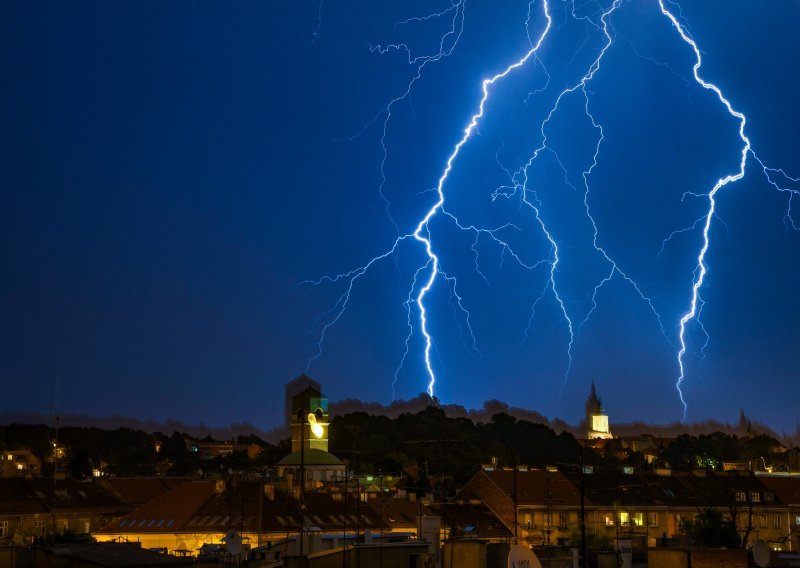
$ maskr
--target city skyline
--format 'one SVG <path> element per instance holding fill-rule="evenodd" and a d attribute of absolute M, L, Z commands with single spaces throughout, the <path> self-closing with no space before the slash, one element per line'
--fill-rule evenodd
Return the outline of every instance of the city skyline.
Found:
<path fill-rule="evenodd" d="M 7 92 L 2 184 L 11 190 L 3 210 L 2 236 L 7 277 L 2 280 L 0 375 L 15 386 L 0 410 L 126 416 L 217 425 L 247 421 L 267 430 L 281 422 L 283 384 L 304 371 L 320 382 L 330 400 L 406 401 L 431 388 L 442 403 L 474 408 L 494 399 L 577 424 L 590 383 L 595 382 L 612 421 L 668 423 L 684 418 L 677 380 L 687 403 L 686 421 L 736 422 L 741 411 L 780 432 L 797 428 L 800 236 L 791 197 L 800 195 L 800 168 L 793 136 L 800 126 L 795 100 L 798 43 L 789 31 L 799 6 L 783 1 L 768 11 L 751 1 L 732 11 L 721 1 L 691 7 L 656 0 L 594 3 L 516 2 L 499 9 L 488 2 L 453 0 L 436 4 L 334 5 L 312 2 L 272 6 L 250 3 L 224 7 L 202 2 L 65 6 L 16 5 L 4 23 L 3 60 L 14 82 Z M 719 189 L 710 214 L 708 192 Z M 690 318 L 694 285 L 699 296 Z"/>

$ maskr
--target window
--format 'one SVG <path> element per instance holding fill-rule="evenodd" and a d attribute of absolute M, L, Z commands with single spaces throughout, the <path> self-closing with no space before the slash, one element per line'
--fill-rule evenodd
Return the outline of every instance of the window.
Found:
<path fill-rule="evenodd" d="M 766 502 L 774 502 L 774 493 L 771 491 L 765 491 L 763 494 L 763 500 Z"/>
<path fill-rule="evenodd" d="M 608 526 L 613 526 L 615 525 L 615 521 L 613 515 L 611 515 L 607 514 L 606 516 L 605 514 L 605 525 Z"/>
<path fill-rule="evenodd" d="M 774 515 L 773 518 L 773 528 L 778 529 L 782 528 L 782 519 L 781 515 Z"/>
<path fill-rule="evenodd" d="M 747 500 L 747 496 L 745 492 L 743 491 L 736 491 L 735 494 L 735 501 L 738 502 L 744 502 Z"/>
<path fill-rule="evenodd" d="M 569 516 L 567 512 L 562 512 L 560 513 L 559 514 L 559 529 L 566 530 L 568 527 Z"/>
<path fill-rule="evenodd" d="M 621 526 L 626 526 L 630 525 L 630 516 L 628 512 L 620 512 L 619 515 L 619 522 Z"/>
<path fill-rule="evenodd" d="M 753 503 L 757 503 L 761 501 L 761 497 L 759 492 L 755 491 L 751 491 L 753 492 L 750 492 L 750 498 Z"/>
<path fill-rule="evenodd" d="M 0 538 L 6 538 L 8 535 L 8 521 L 0 521 Z"/>
<path fill-rule="evenodd" d="M 800 526 L 800 516 L 796 516 L 795 518 L 795 522 L 794 523 L 796 526 Z"/>
<path fill-rule="evenodd" d="M 44 521 L 35 521 L 34 524 L 34 531 L 36 536 L 45 536 L 46 526 L 46 522 Z"/>
<path fill-rule="evenodd" d="M 679 514 L 675 514 L 675 525 L 677 528 L 679 534 L 686 534 L 687 524 L 686 520 Z"/>
<path fill-rule="evenodd" d="M 658 513 L 656 512 L 649 512 L 648 515 L 648 523 L 650 527 L 658 527 L 659 525 L 658 517 Z"/>
<path fill-rule="evenodd" d="M 766 528 L 768 527 L 767 518 L 766 514 L 760 514 L 755 516 L 759 517 L 758 518 L 758 526 L 761 528 Z M 755 521 L 753 524 L 756 525 Z"/>
<path fill-rule="evenodd" d="M 631 520 L 633 525 L 637 527 L 639 527 L 643 526 L 643 513 L 639 512 L 638 512 L 631 514 Z"/>

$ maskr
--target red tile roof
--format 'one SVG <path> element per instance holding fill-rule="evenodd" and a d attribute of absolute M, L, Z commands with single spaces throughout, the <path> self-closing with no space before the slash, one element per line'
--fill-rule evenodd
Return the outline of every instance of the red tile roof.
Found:
<path fill-rule="evenodd" d="M 168 492 L 172 489 L 190 480 L 190 478 L 133 477 L 131 478 L 119 477 L 101 478 L 96 482 L 119 499 L 134 506 L 142 505 Z"/>

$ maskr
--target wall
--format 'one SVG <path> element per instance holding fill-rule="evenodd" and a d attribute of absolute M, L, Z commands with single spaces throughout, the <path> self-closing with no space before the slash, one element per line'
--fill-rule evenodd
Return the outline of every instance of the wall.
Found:
<path fill-rule="evenodd" d="M 648 549 L 648 568 L 696 568 L 748 568 L 748 552 L 743 550 L 725 550 L 697 549 L 693 550 L 679 549 Z"/>

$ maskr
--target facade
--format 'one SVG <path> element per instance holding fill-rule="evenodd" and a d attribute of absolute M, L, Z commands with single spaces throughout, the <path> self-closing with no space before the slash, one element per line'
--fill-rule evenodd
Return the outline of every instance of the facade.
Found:
<path fill-rule="evenodd" d="M 43 478 L 27 479 L 0 479 L 0 546 L 27 544 L 38 538 L 67 533 L 87 534 L 130 511 L 132 507 L 105 491 L 94 482 L 80 482 L 72 479 L 56 480 Z"/>
<path fill-rule="evenodd" d="M 7 450 L 0 452 L 0 477 L 6 478 L 11 477 L 35 477 L 41 474 L 41 460 L 29 450 Z"/>
<path fill-rule="evenodd" d="M 583 475 L 586 539 L 595 545 L 612 544 L 617 539 L 631 539 L 636 548 L 655 546 L 665 539 L 685 539 L 688 524 L 709 508 L 717 510 L 727 519 L 733 520 L 741 539 L 752 545 L 756 540 L 764 540 L 775 550 L 798 550 L 800 527 L 800 476 L 757 476 L 749 473 L 741 474 L 711 473 L 677 474 L 664 470 L 659 473 L 594 472 Z M 579 536 L 580 518 L 581 475 L 579 471 L 529 470 L 509 470 L 479 471 L 461 490 L 462 498 L 482 501 L 512 529 L 516 528 L 520 539 L 530 545 L 574 544 Z M 514 497 L 516 486 L 516 508 Z"/>

